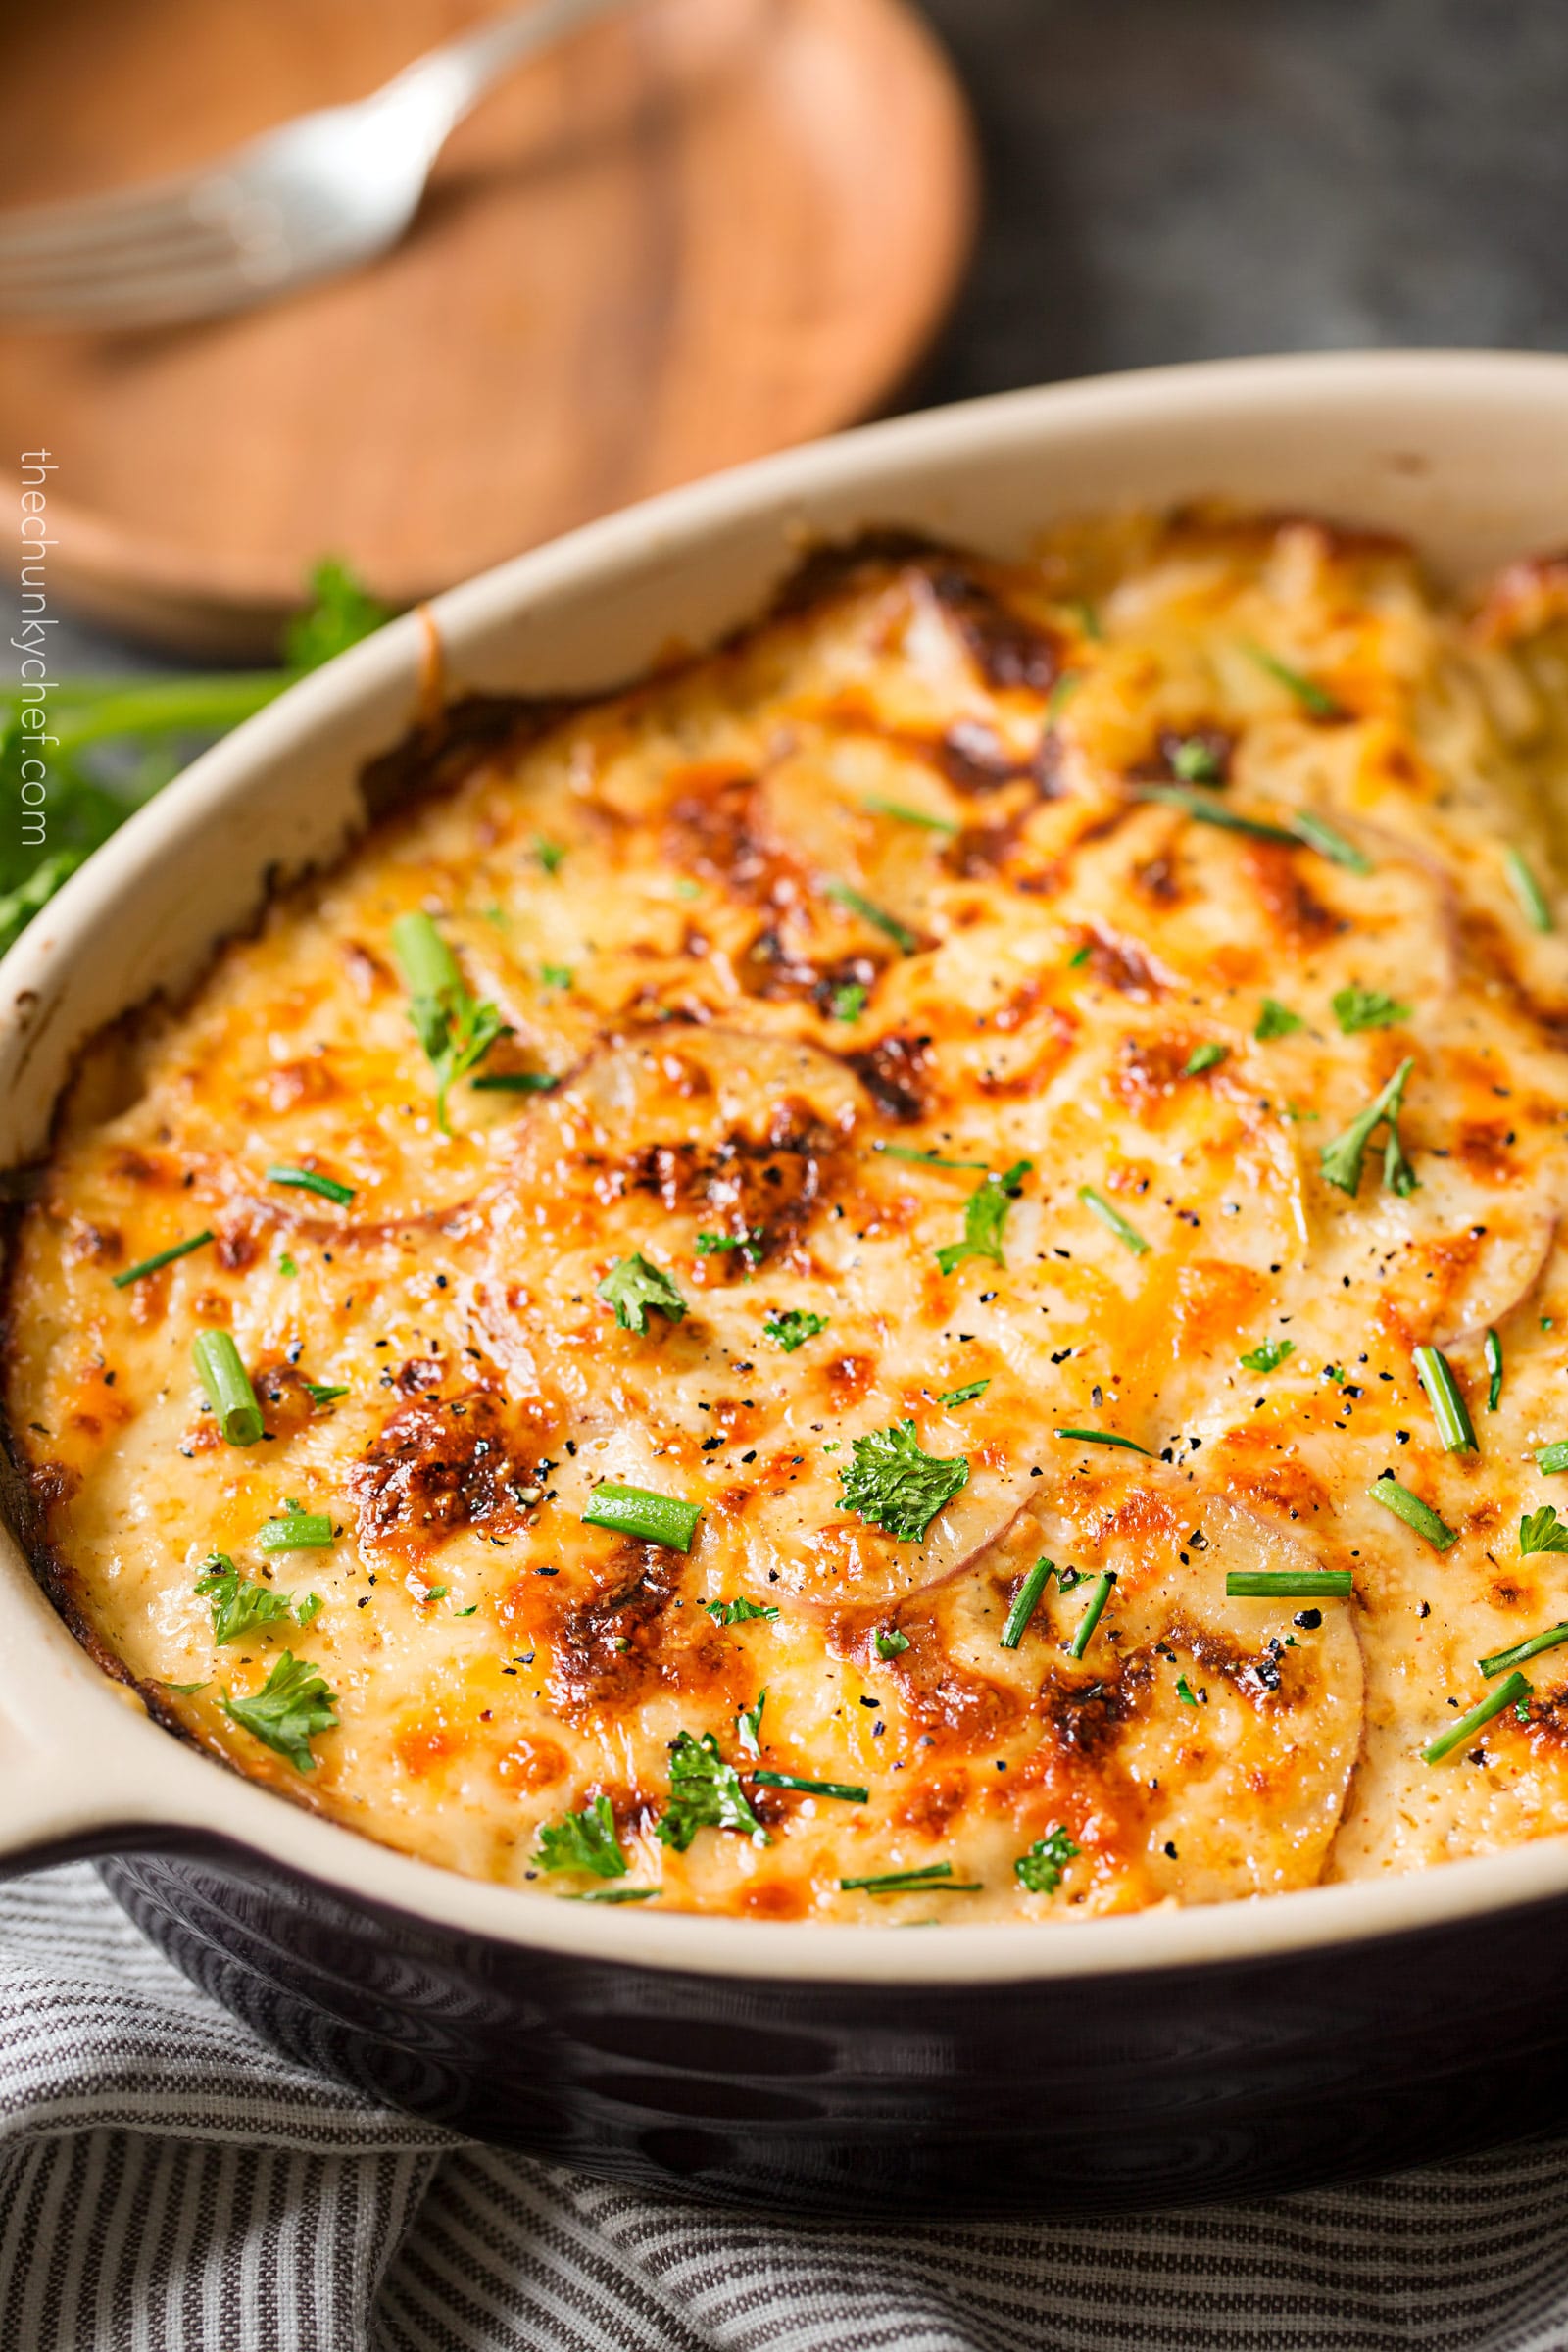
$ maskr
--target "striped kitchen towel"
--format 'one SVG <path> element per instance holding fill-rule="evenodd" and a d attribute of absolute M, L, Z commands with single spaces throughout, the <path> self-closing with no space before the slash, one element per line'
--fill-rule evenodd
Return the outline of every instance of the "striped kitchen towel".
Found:
<path fill-rule="evenodd" d="M 89 1868 L 77 1865 L 0 1887 L 0 2352 L 1564 2352 L 1568 2344 L 1568 2146 L 1542 2143 L 1347 2190 L 1142 2219 L 869 2229 L 716 2215 L 470 2145 L 363 2103 L 283 2062 L 172 1970 L 118 1911 Z"/>

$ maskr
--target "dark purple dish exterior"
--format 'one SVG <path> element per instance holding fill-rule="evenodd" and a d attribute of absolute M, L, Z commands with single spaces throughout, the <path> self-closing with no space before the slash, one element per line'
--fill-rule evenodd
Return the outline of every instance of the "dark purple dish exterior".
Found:
<path fill-rule="evenodd" d="M 847 2220 L 1108 2212 L 1274 2193 L 1449 2156 L 1536 2129 L 1561 2113 L 1568 2078 L 1559 1959 L 1568 1911 L 1562 1900 L 1347 1947 L 1069 1984 L 917 1986 L 727 1980 L 589 1962 L 483 1939 L 370 1907 L 217 1843 L 100 1860 L 103 1881 L 143 1931 L 196 1982 L 290 2057 L 429 2122 L 583 2170 L 716 2204 Z"/>

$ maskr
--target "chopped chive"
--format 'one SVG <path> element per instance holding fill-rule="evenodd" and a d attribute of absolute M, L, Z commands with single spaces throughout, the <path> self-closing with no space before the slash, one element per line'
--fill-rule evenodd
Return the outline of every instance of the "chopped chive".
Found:
<path fill-rule="evenodd" d="M 1225 804 L 1197 789 L 1178 785 L 1143 787 L 1138 795 L 1140 799 L 1178 809 L 1194 820 L 1221 829 L 1292 847 L 1301 847 L 1300 838 L 1296 832 L 1274 824 L 1243 815 Z"/>
<path fill-rule="evenodd" d="M 1193 1690 L 1185 1675 L 1180 1675 L 1177 1680 L 1176 1694 L 1179 1702 L 1196 1708 L 1200 1703 L 1198 1696 Z"/>
<path fill-rule="evenodd" d="M 1184 1077 L 1200 1074 L 1222 1063 L 1227 1058 L 1228 1047 L 1216 1041 L 1210 1041 L 1200 1045 L 1192 1053 L 1181 1073 Z"/>
<path fill-rule="evenodd" d="M 289 1165 L 272 1165 L 265 1171 L 267 1181 L 311 1192 L 341 1205 L 348 1205 L 355 1198 L 355 1189 L 315 1171 Z"/>
<path fill-rule="evenodd" d="M 1245 641 L 1244 649 L 1258 667 L 1289 691 L 1313 715 L 1326 718 L 1337 718 L 1347 715 L 1343 706 L 1323 687 L 1278 658 L 1255 641 Z"/>
<path fill-rule="evenodd" d="M 1494 1328 L 1489 1327 L 1484 1338 L 1484 1355 L 1490 1377 L 1488 1398 L 1488 1410 L 1494 1412 L 1498 1407 L 1502 1390 L 1504 1366 L 1503 1353 L 1499 1335 Z"/>
<path fill-rule="evenodd" d="M 474 1091 L 525 1093 L 549 1093 L 560 1085 L 559 1077 L 543 1072 L 481 1073 L 470 1081 Z"/>
<path fill-rule="evenodd" d="M 1069 669 L 1061 672 L 1051 689 L 1046 708 L 1048 723 L 1054 723 L 1060 710 L 1084 682 L 1084 673 Z"/>
<path fill-rule="evenodd" d="M 1568 1642 L 1568 1622 L 1558 1624 L 1511 1647 L 1476 1660 L 1479 1671 L 1489 1679 L 1522 1665 L 1528 1659 Z"/>
<path fill-rule="evenodd" d="M 213 1242 L 215 1238 L 213 1230 L 205 1229 L 199 1233 L 179 1242 L 111 1277 L 114 1287 L 122 1289 Z"/>
<path fill-rule="evenodd" d="M 1537 1468 L 1541 1473 L 1549 1475 L 1568 1471 L 1568 1441 L 1557 1441 L 1537 1452 Z"/>
<path fill-rule="evenodd" d="M 1466 1742 L 1492 1719 L 1527 1698 L 1533 1690 L 1533 1685 L 1521 1673 L 1513 1672 L 1497 1689 L 1420 1751 L 1423 1761 L 1435 1765 Z"/>
<path fill-rule="evenodd" d="M 661 1887 L 639 1888 L 625 1888 L 613 1887 L 568 1893 L 558 1899 L 613 1904 L 633 1903 L 656 1898 L 662 1892 Z"/>
<path fill-rule="evenodd" d="M 1069 1426 L 1058 1426 L 1053 1432 L 1057 1439 L 1098 1444 L 1124 1448 L 1152 1458 L 1150 1449 L 1122 1435 L 1089 1428 Z"/>
<path fill-rule="evenodd" d="M 1506 871 L 1521 908 L 1532 927 L 1542 934 L 1548 934 L 1555 928 L 1552 909 L 1532 869 L 1517 848 L 1509 848 L 1505 855 Z"/>
<path fill-rule="evenodd" d="M 838 1885 L 842 1890 L 863 1890 L 874 1893 L 897 1893 L 906 1891 L 979 1891 L 981 1883 L 960 1883 L 953 1879 L 953 1867 L 949 1862 L 930 1865 L 867 1877 L 841 1878 Z"/>
<path fill-rule="evenodd" d="M 1289 1598 L 1294 1597 L 1327 1597 L 1349 1598 L 1353 1593 L 1352 1571 L 1323 1571 L 1227 1572 L 1226 1597 Z"/>
<path fill-rule="evenodd" d="M 1116 1580 L 1115 1572 L 1103 1572 L 1089 1581 L 1089 1590 L 1085 1609 L 1067 1648 L 1067 1654 L 1076 1659 L 1081 1659 L 1105 1607 Z"/>
<path fill-rule="evenodd" d="M 1415 1348 L 1413 1358 L 1416 1373 L 1432 1406 L 1444 1449 L 1450 1451 L 1475 1450 L 1478 1443 L 1468 1407 L 1446 1356 L 1436 1348 L 1425 1346 Z"/>
<path fill-rule="evenodd" d="M 331 1516 L 323 1513 L 292 1512 L 265 1521 L 255 1540 L 258 1547 L 264 1554 L 331 1546 L 335 1539 Z"/>
<path fill-rule="evenodd" d="M 204 1680 L 195 1682 L 183 1683 L 164 1682 L 161 1687 L 172 1692 L 182 1695 L 195 1695 L 208 1687 L 208 1682 Z"/>
<path fill-rule="evenodd" d="M 399 916 L 392 925 L 391 942 L 411 997 L 408 1016 L 435 1076 L 438 1126 L 448 1133 L 447 1101 L 452 1084 L 470 1075 L 500 1037 L 510 1033 L 493 1003 L 478 1004 L 466 986 L 451 949 L 427 914 L 419 910 Z"/>
<path fill-rule="evenodd" d="M 1133 1253 L 1140 1255 L 1150 1252 L 1151 1245 L 1096 1188 L 1085 1185 L 1078 1188 L 1078 1197 Z"/>
<path fill-rule="evenodd" d="M 832 1797 L 855 1803 L 869 1802 L 869 1790 L 864 1787 L 821 1781 L 768 1770 L 754 1770 L 747 1775 L 758 1785 L 798 1792 Z"/>
<path fill-rule="evenodd" d="M 243 1446 L 258 1443 L 264 1435 L 264 1422 L 252 1386 L 231 1334 L 221 1328 L 199 1331 L 192 1346 L 196 1371 L 219 1420 L 226 1443 Z"/>
<path fill-rule="evenodd" d="M 1018 1591 L 1000 1638 L 1000 1645 L 1010 1650 L 1017 1647 L 1054 1571 L 1054 1562 L 1042 1555 L 1028 1573 Z"/>
<path fill-rule="evenodd" d="M 1400 1484 L 1390 1472 L 1386 1472 L 1367 1491 L 1369 1496 L 1400 1518 L 1414 1531 L 1441 1552 L 1447 1551 L 1458 1540 L 1458 1532 L 1449 1527 L 1431 1506 Z"/>
<path fill-rule="evenodd" d="M 1103 640 L 1103 631 L 1097 610 L 1088 600 L 1079 598 L 1064 599 L 1064 609 L 1074 615 L 1084 636 L 1095 643 Z"/>
<path fill-rule="evenodd" d="M 1094 942 L 1084 942 L 1067 960 L 1067 969 L 1079 968 L 1088 963 L 1093 953 Z"/>
<path fill-rule="evenodd" d="M 954 833 L 961 829 L 951 820 L 926 813 L 899 801 L 876 796 L 865 796 L 861 804 L 868 811 L 887 815 L 934 832 Z"/>
<path fill-rule="evenodd" d="M 1325 820 L 1310 810 L 1298 808 L 1292 817 L 1291 829 L 1302 843 L 1345 869 L 1358 875 L 1369 875 L 1375 870 L 1372 860 L 1355 845 Z"/>
<path fill-rule="evenodd" d="M 985 1394 L 991 1383 L 989 1376 L 957 1389 L 942 1394 L 938 1400 L 941 1404 L 951 1407 L 976 1400 Z"/>
<path fill-rule="evenodd" d="M 628 1485 L 608 1482 L 597 1487 L 581 1516 L 581 1524 L 603 1527 L 684 1552 L 689 1551 L 703 1506 L 674 1496 Z"/>
<path fill-rule="evenodd" d="M 928 1150 L 924 1150 L 888 1143 L 876 1142 L 871 1149 L 882 1155 L 912 1163 L 929 1165 L 952 1170 L 978 1170 L 989 1174 L 989 1162 L 948 1158 Z"/>
<path fill-rule="evenodd" d="M 920 949 L 919 936 L 897 917 L 876 905 L 851 886 L 835 879 L 829 879 L 822 884 L 823 893 L 888 938 L 906 955 L 913 955 Z"/>

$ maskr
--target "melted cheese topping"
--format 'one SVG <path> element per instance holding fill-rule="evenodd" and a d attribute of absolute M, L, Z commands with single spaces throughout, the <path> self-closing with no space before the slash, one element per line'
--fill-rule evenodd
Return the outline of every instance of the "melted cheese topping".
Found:
<path fill-rule="evenodd" d="M 1420 1750 L 1494 1689 L 1474 1661 L 1568 1617 L 1568 1557 L 1521 1550 L 1517 1523 L 1558 1493 L 1534 1451 L 1568 1435 L 1568 1287 L 1560 1246 L 1568 959 L 1522 912 L 1505 851 L 1549 875 L 1543 825 L 1568 721 L 1560 606 L 1549 566 L 1511 573 L 1478 621 L 1440 606 L 1403 551 L 1322 530 L 1211 519 L 1085 533 L 1017 570 L 891 544 L 808 570 L 774 616 L 731 649 L 565 719 L 481 706 L 415 758 L 433 790 L 219 961 L 187 1009 L 116 1037 L 84 1074 L 13 1258 L 5 1397 L 44 1561 L 73 1622 L 174 1728 L 302 1802 L 456 1870 L 556 1892 L 659 1889 L 665 1905 L 787 1917 L 1056 1918 L 1285 1889 L 1494 1848 L 1568 1826 L 1568 1646 L 1530 1661 L 1531 1694 L 1436 1766 Z M 550 1075 L 553 1093 L 456 1085 L 444 1134 L 390 938 L 412 910 L 434 916 L 470 988 L 510 1024 L 481 1073 Z M 902 1424 L 967 1478 L 917 1540 L 846 1503 L 855 1441 Z M 710 1735 L 760 1826 L 659 1838 L 680 1734 Z M 319 1672 L 339 1719 L 289 1760 L 230 1716 L 288 1650 Z M 1399 1131 L 1418 1188 L 1388 1184 L 1379 1126 L 1353 1196 L 1324 1180 L 1319 1155 L 1409 1059 Z M 263 1406 L 263 1442 L 227 1445 L 191 1367 L 200 1329 L 230 1332 Z M 213 1551 L 320 1612 L 218 1642 L 202 1567 Z M 702 1506 L 688 1554 L 582 1522 L 606 1479 Z M 541 1868 L 540 1832 L 604 1798 L 629 1871 L 620 1881 Z M 1477 1425 L 1477 1449 L 1446 1452 L 1411 1358 L 1425 1343 L 1445 1349 Z M 634 1253 L 667 1277 L 687 1311 L 619 1324 L 599 1286 Z M 1227 1597 L 1230 1573 L 1350 1571 L 1353 1597 Z M 289 1500 L 332 1519 L 330 1547 L 267 1558 L 257 1537 Z M 1369 1494 L 1390 1471 L 1458 1534 L 1442 1553 Z M 882 1896 L 839 1882 L 935 1866 L 952 1886 Z M 205 1228 L 205 1247 L 119 1289 L 111 1276 Z M 1040 1557 L 1057 1567 L 1013 1643 L 1002 1638 Z M 282 1163 L 353 1188 L 347 1204 L 268 1179 Z M 1265 830 L 1235 830 L 1152 795 L 1174 786 Z M 1335 1012 L 1345 990 L 1392 999 L 1372 1026 Z M 757 1770 L 865 1790 L 864 1801 L 759 1782 Z M 821 1324 L 790 1350 L 768 1329 L 792 1309 Z M 1482 1352 L 1490 1327 L 1506 1365 L 1494 1412 Z M 1086 1641 L 1088 1579 L 1117 1578 Z M 1014 1867 L 1042 1839 L 1062 1872 Z M 1305 809 L 1327 849 L 1285 838 Z M 992 1252 L 939 1259 L 969 1231 Z"/>

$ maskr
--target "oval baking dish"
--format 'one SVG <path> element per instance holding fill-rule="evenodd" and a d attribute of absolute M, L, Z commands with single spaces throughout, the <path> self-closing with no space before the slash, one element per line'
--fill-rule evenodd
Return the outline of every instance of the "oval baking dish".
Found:
<path fill-rule="evenodd" d="M 1474 2144 L 1549 2113 L 1563 2072 L 1548 1973 L 1568 1892 L 1568 1843 L 1555 1838 L 1494 1858 L 1272 1898 L 1091 1921 L 1062 1932 L 956 1924 L 925 1937 L 879 1925 L 804 1927 L 548 1901 L 432 1869 L 272 1798 L 157 1729 L 68 1636 L 9 1539 L 0 1561 L 0 1734 L 6 1867 L 96 1852 L 113 1890 L 181 1965 L 276 2040 L 368 2090 L 463 2129 L 612 2173 L 678 2180 L 708 2198 L 862 2213 L 1139 2204 L 1280 2186 Z M 575 695 L 639 675 L 672 643 L 706 644 L 755 614 L 808 542 L 893 527 L 1007 556 L 1059 517 L 1209 496 L 1404 535 L 1455 578 L 1568 539 L 1568 488 L 1559 488 L 1568 363 L 1477 354 L 1235 363 L 1025 394 L 885 426 L 752 467 L 613 519 L 457 591 L 433 610 L 445 689 Z M 367 765 L 401 735 L 428 684 L 430 634 L 412 616 L 299 688 L 202 760 L 70 885 L 6 960 L 0 1039 L 0 1165 L 23 1169 L 46 1142 L 52 1107 L 83 1042 L 159 989 L 176 995 L 271 887 L 331 858 L 365 821 Z"/>

